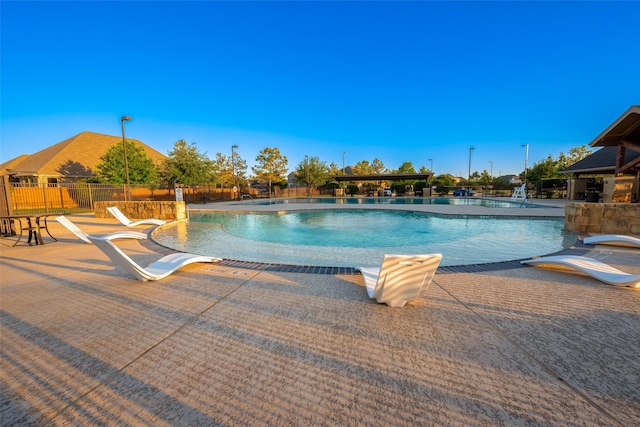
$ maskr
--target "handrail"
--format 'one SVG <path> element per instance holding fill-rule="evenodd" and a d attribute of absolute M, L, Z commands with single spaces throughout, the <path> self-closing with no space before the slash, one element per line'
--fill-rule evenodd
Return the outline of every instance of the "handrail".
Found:
<path fill-rule="evenodd" d="M 243 201 L 247 198 L 252 201 L 253 204 L 255 204 L 255 200 L 253 198 L 250 194 L 244 194 L 242 195 L 241 196 L 241 201 Z"/>
<path fill-rule="evenodd" d="M 532 205 L 533 197 L 533 195 L 531 194 L 526 194 L 520 206 L 521 207 L 522 207 L 526 204 L 527 198 L 530 198 L 531 200 L 530 205 Z"/>

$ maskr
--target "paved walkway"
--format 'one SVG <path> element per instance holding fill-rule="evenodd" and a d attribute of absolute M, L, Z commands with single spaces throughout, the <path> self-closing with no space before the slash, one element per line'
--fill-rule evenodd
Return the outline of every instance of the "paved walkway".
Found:
<path fill-rule="evenodd" d="M 45 236 L 45 246 L 12 245 L 9 239 L 0 239 L 1 373 L 0 424 L 5 425 L 305 425 L 543 425 L 628 426 L 640 424 L 640 291 L 606 285 L 582 275 L 538 268 L 524 268 L 477 273 L 438 274 L 425 297 L 397 310 L 368 300 L 360 275 L 324 275 L 271 272 L 204 264 L 192 265 L 159 282 L 138 282 L 113 265 L 97 248 L 83 243 L 55 222 L 50 228 L 58 243 Z M 595 246 L 586 253 L 634 274 L 640 274 L 640 249 Z M 112 219 L 97 219 L 92 215 L 74 215 L 69 217 L 88 233 L 102 234 L 123 228 Z M 117 242 L 141 264 L 158 258 L 164 249 L 132 241 Z"/>

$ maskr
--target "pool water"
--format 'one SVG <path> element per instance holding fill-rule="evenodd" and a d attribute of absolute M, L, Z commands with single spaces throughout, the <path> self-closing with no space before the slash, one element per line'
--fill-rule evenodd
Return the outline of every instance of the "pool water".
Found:
<path fill-rule="evenodd" d="M 460 197 L 456 198 L 448 197 L 362 197 L 317 197 L 313 198 L 292 198 L 257 200 L 244 200 L 241 204 L 270 205 L 307 203 L 311 204 L 360 205 L 374 205 L 378 204 L 385 205 L 454 205 L 480 206 L 494 208 L 518 208 L 525 206 L 528 208 L 536 208 L 541 206 L 535 205 L 528 201 L 524 204 L 521 202 L 512 202 L 504 200 L 487 199 L 471 197 Z"/>
<path fill-rule="evenodd" d="M 329 266 L 334 267 L 379 266 L 384 254 L 400 253 L 404 254 L 443 253 L 442 265 L 463 265 L 519 259 L 556 252 L 575 243 L 575 234 L 563 231 L 563 219 L 487 217 L 443 217 L 418 212 L 365 210 L 314 210 L 301 212 L 248 214 L 244 213 L 214 213 L 191 216 L 190 222 L 178 222 L 164 228 L 153 237 L 159 243 L 179 250 L 234 260 L 299 265 Z"/>

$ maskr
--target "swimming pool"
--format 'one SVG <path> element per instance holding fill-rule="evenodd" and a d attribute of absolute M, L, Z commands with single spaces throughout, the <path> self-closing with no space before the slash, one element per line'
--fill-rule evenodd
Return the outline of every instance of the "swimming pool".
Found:
<path fill-rule="evenodd" d="M 243 213 L 221 212 L 192 215 L 189 222 L 178 222 L 165 227 L 153 237 L 160 244 L 180 250 L 235 260 L 282 264 L 338 267 L 379 266 L 384 254 L 395 253 L 411 254 L 426 253 L 440 253 L 444 255 L 442 265 L 451 266 L 514 260 L 559 251 L 575 243 L 575 234 L 563 231 L 563 219 L 551 218 L 522 218 L 441 216 L 412 211 L 386 210 L 333 209 L 270 213 Z"/>
<path fill-rule="evenodd" d="M 313 197 L 309 198 L 290 198 L 258 200 L 245 200 L 240 204 L 267 205 L 294 204 L 304 203 L 313 204 L 355 205 L 455 205 L 478 206 L 498 208 L 521 208 L 524 204 L 521 202 L 513 202 L 500 200 L 469 197 L 460 197 L 456 198 L 448 197 Z M 539 206 L 527 201 L 524 205 L 528 208 L 537 208 Z"/>

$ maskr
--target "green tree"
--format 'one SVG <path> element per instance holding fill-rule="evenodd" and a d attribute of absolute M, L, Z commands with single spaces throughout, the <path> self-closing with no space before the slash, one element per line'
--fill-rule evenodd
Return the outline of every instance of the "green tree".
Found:
<path fill-rule="evenodd" d="M 568 167 L 590 155 L 592 152 L 592 150 L 588 149 L 586 145 L 582 145 L 580 146 L 571 148 L 568 156 L 561 152 L 557 160 L 558 166 L 558 171 L 562 170 Z"/>
<path fill-rule="evenodd" d="M 481 174 L 477 171 L 473 171 L 475 172 L 472 172 L 468 182 L 470 184 L 474 182 L 478 182 L 481 178 Z"/>
<path fill-rule="evenodd" d="M 413 162 L 403 162 L 398 169 L 398 173 L 408 174 L 410 173 L 415 175 L 416 171 L 412 163 Z"/>
<path fill-rule="evenodd" d="M 218 152 L 214 161 L 213 162 L 213 166 L 214 172 L 218 178 L 218 182 L 224 185 L 229 185 L 233 184 L 234 180 L 233 167 L 232 168 L 231 158 L 226 156 L 219 152 Z"/>
<path fill-rule="evenodd" d="M 575 163 L 581 160 L 591 154 L 592 150 L 589 150 L 585 144 L 581 146 L 571 148 L 568 155 L 563 152 L 560 153 L 557 159 L 555 159 L 550 155 L 544 160 L 535 163 L 532 167 L 527 170 L 527 181 L 536 182 L 545 179 L 559 179 L 564 177 L 560 172 Z M 524 170 L 519 176 L 524 179 Z"/>
<path fill-rule="evenodd" d="M 232 172 L 235 174 L 235 178 L 238 185 L 245 185 L 247 181 L 246 173 L 248 168 L 247 163 L 239 154 L 237 151 L 234 151 L 231 160 L 233 168 Z"/>
<path fill-rule="evenodd" d="M 480 176 L 478 180 L 479 184 L 484 186 L 486 185 L 490 185 L 494 183 L 494 179 L 485 168 Z"/>
<path fill-rule="evenodd" d="M 434 178 L 433 179 L 431 185 L 435 186 L 439 189 L 447 188 L 455 185 L 456 181 L 455 177 L 450 174 L 441 174 Z"/>
<path fill-rule="evenodd" d="M 168 157 L 162 165 L 161 170 L 162 181 L 170 187 L 180 184 L 189 186 L 215 183 L 217 180 L 214 170 L 212 161 L 207 157 L 205 153 L 200 153 L 197 149 L 195 143 L 188 144 L 182 139 L 175 142 L 173 150 L 168 153 Z"/>
<path fill-rule="evenodd" d="M 310 195 L 310 190 L 311 186 L 320 186 L 326 184 L 330 177 L 329 168 L 325 162 L 320 160 L 318 157 L 310 157 L 300 162 L 295 171 L 295 181 L 300 184 L 307 186 L 308 195 Z"/>
<path fill-rule="evenodd" d="M 373 170 L 372 166 L 368 160 L 361 160 L 363 161 L 358 161 L 353 167 L 352 169 L 354 174 L 357 175 L 369 175 L 374 174 L 374 170 Z"/>
<path fill-rule="evenodd" d="M 413 191 L 414 187 L 418 182 L 417 180 L 401 180 L 393 182 L 392 189 L 400 193 L 405 193 L 405 191 L 409 190 Z M 396 172 L 402 174 L 415 174 L 416 172 L 412 162 L 403 162 L 397 170 Z"/>
<path fill-rule="evenodd" d="M 332 176 L 336 176 L 343 175 L 343 169 L 338 166 L 335 162 L 331 162 L 329 166 L 329 172 L 331 175 Z"/>
<path fill-rule="evenodd" d="M 384 164 L 380 159 L 376 158 L 375 157 L 371 164 L 372 173 L 376 174 L 380 174 L 384 173 L 386 168 L 385 168 Z"/>
<path fill-rule="evenodd" d="M 555 178 L 559 176 L 559 162 L 555 160 L 549 155 L 548 158 L 542 161 L 535 163 L 527 172 L 527 177 L 528 181 L 532 182 L 536 182 L 545 179 Z M 524 176 L 524 172 L 522 175 Z"/>
<path fill-rule="evenodd" d="M 258 155 L 256 158 L 257 165 L 251 168 L 257 179 L 263 180 L 268 182 L 269 196 L 271 196 L 272 188 L 272 183 L 277 183 L 286 180 L 287 167 L 288 161 L 286 156 L 282 156 L 278 148 L 265 147 Z"/>
<path fill-rule="evenodd" d="M 126 140 L 127 154 L 127 164 L 129 172 L 129 182 L 132 184 L 153 184 L 157 182 L 157 170 L 153 161 L 145 152 L 141 146 L 130 140 Z M 126 183 L 126 175 L 124 157 L 124 150 L 122 144 L 115 144 L 100 158 L 101 162 L 96 166 L 97 174 L 101 181 L 116 184 L 122 184 Z"/>
<path fill-rule="evenodd" d="M 233 159 L 231 156 L 227 157 L 220 152 L 216 153 L 216 158 L 213 163 L 215 172 L 219 178 L 219 182 L 225 185 L 242 185 L 246 184 L 247 179 L 246 177 L 247 165 L 246 161 L 242 159 L 238 153 L 234 151 L 233 154 Z"/>

